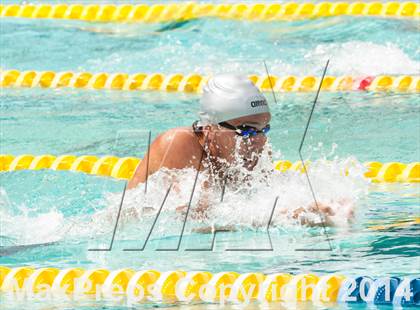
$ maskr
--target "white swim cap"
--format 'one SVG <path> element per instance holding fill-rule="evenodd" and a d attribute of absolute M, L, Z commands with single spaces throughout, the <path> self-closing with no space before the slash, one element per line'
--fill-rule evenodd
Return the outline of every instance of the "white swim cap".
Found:
<path fill-rule="evenodd" d="M 266 98 L 252 82 L 245 76 L 234 74 L 223 74 L 211 77 L 203 89 L 203 94 L 200 101 L 200 110 L 199 114 L 200 120 L 199 125 L 215 124 L 237 118 L 266 112 L 270 112 Z"/>

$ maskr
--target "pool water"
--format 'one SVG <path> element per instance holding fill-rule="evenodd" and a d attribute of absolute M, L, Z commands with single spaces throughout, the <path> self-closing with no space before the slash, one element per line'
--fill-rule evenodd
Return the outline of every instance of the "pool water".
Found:
<path fill-rule="evenodd" d="M 382 276 L 410 276 L 419 274 L 419 257 L 418 226 L 374 228 L 419 217 L 420 189 L 419 184 L 372 184 L 363 178 L 363 161 L 419 162 L 420 148 L 419 96 L 408 93 L 341 92 L 320 94 L 302 153 L 303 157 L 314 162 L 309 173 L 318 200 L 332 205 L 337 214 L 336 226 L 326 228 L 301 226 L 280 212 L 312 203 L 313 199 L 305 177 L 297 173 L 274 173 L 267 183 L 261 182 L 257 176 L 253 185 L 236 191 L 228 188 L 223 202 L 218 202 L 204 224 L 189 217 L 179 251 L 155 251 L 164 248 L 176 248 L 183 220 L 173 209 L 188 199 L 193 186 L 194 172 L 185 170 L 179 195 L 171 194 L 143 251 L 129 252 L 123 249 L 142 248 L 168 186 L 156 175 L 150 179 L 147 195 L 142 187 L 128 192 L 111 252 L 95 252 L 88 249 L 109 247 L 125 181 L 65 171 L 15 171 L 0 174 L 0 240 L 1 250 L 0 265 L 13 266 L 21 265 L 115 269 L 125 267 L 136 269 L 225 271 L 306 273 Z M 182 23 L 135 25 L 86 23 L 77 21 L 1 19 L 1 69 L 105 72 L 188 73 L 195 72 L 205 75 L 228 71 L 238 71 L 248 74 L 265 74 L 264 61 L 273 75 L 320 75 L 327 58 L 331 63 L 328 75 L 369 76 L 383 74 L 419 74 L 420 52 L 418 45 L 419 26 L 415 20 L 334 17 L 307 21 L 260 23 L 204 19 Z M 145 156 L 149 129 L 154 137 L 172 127 L 190 125 L 197 117 L 199 96 L 177 93 L 105 91 L 66 89 L 1 89 L 0 154 L 24 154 Z M 275 99 L 267 92 L 272 114 L 269 142 L 276 159 L 299 160 L 298 150 L 314 97 L 314 93 L 279 93 Z M 213 251 L 187 251 L 193 247 L 203 249 L 211 247 L 212 235 L 197 233 L 193 229 L 215 223 L 235 226 L 236 231 L 218 233 Z M 276 196 L 278 200 L 269 231 L 273 250 L 261 251 L 271 248 L 266 228 Z M 327 231 L 333 251 L 295 251 L 299 249 L 328 248 Z M 354 221 L 345 220 L 348 208 L 355 212 Z M 347 177 L 340 172 L 347 168 L 351 169 Z M 238 252 L 225 249 L 244 249 Z"/>

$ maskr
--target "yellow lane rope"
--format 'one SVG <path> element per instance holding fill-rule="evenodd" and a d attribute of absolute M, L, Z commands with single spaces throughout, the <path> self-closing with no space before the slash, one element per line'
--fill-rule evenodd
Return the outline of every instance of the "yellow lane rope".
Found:
<path fill-rule="evenodd" d="M 154 73 L 150 74 L 142 73 L 129 74 L 125 73 L 104 73 L 76 72 L 68 71 L 64 72 L 42 71 L 36 71 L 0 70 L 0 87 L 31 87 L 54 88 L 67 87 L 93 89 L 129 90 L 136 91 L 149 90 L 172 91 L 200 93 L 209 77 L 193 73 L 185 75 L 181 74 L 168 74 Z M 322 91 L 352 91 L 357 90 L 380 91 L 411 92 L 420 92 L 420 76 L 412 76 L 406 75 L 396 76 L 382 75 L 377 77 L 369 76 L 360 77 L 344 76 L 326 76 L 323 82 Z M 271 87 L 278 92 L 295 92 L 316 91 L 321 78 L 314 76 L 267 76 L 249 75 L 249 79 L 263 91 L 271 91 Z"/>
<path fill-rule="evenodd" d="M 77 171 L 95 175 L 106 176 L 123 179 L 130 179 L 141 159 L 134 157 L 129 157 L 119 158 L 115 156 L 106 156 L 100 157 L 89 155 L 80 156 L 68 155 L 55 156 L 47 154 L 38 156 L 27 154 L 16 156 L 4 154 L 0 156 L 0 172 L 19 170 L 38 170 L 43 169 L 62 170 Z M 381 162 L 367 162 L 363 164 L 367 170 L 364 176 L 374 182 L 400 182 L 413 183 L 420 182 L 420 162 L 415 162 L 406 164 L 397 162 L 379 163 Z M 303 167 L 300 161 L 293 163 L 285 160 L 275 162 L 275 169 L 282 171 L 292 170 L 303 172 Z"/>
<path fill-rule="evenodd" d="M 368 227 L 368 229 L 373 230 L 387 230 L 395 228 L 403 228 L 411 226 L 420 225 L 420 218 L 415 218 L 413 219 L 406 220 L 402 221 L 399 221 L 395 223 L 391 223 L 380 225 L 376 225 Z"/>
<path fill-rule="evenodd" d="M 144 4 L 125 4 L 121 5 L 105 4 L 91 4 L 87 5 L 81 4 L 58 4 L 54 5 L 48 4 L 20 4 L 0 5 L 0 17 L 45 18 L 68 19 L 99 22 L 164 22 L 176 20 L 186 20 L 207 17 L 226 19 L 257 21 L 267 21 L 318 18 L 343 15 L 354 16 L 411 17 L 420 17 L 420 4 L 414 1 L 400 2 L 393 1 L 384 3 L 378 2 L 358 2 L 338 2 L 302 3 L 290 2 L 281 4 L 277 3 L 260 3 L 250 4 L 246 3 L 226 4 L 194 3 L 195 2 L 150 5 Z"/>

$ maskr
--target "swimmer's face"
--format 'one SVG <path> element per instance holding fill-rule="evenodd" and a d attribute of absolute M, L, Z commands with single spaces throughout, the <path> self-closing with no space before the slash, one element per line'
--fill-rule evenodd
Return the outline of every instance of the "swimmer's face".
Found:
<path fill-rule="evenodd" d="M 239 154 L 244 160 L 249 161 L 249 166 L 254 166 L 257 162 L 258 156 L 262 151 L 266 143 L 267 137 L 263 133 L 259 133 L 253 136 L 243 137 L 238 135 L 234 130 L 225 128 L 220 126 L 214 126 L 213 130 L 214 134 L 213 147 L 216 147 L 218 152 L 219 156 L 229 160 L 232 160 L 235 154 L 236 141 L 240 138 L 240 146 L 238 152 Z M 249 126 L 259 130 L 261 130 L 267 126 L 271 119 L 271 114 L 267 112 L 254 115 L 247 116 L 226 121 L 226 123 L 235 127 L 239 127 L 243 125 Z"/>

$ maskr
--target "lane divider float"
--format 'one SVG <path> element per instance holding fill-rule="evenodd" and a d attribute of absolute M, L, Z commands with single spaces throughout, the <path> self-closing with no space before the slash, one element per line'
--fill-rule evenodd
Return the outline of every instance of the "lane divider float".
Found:
<path fill-rule="evenodd" d="M 114 299 L 119 296 L 124 297 L 129 302 L 142 302 L 146 300 L 159 301 L 181 301 L 185 303 L 198 301 L 239 303 L 256 301 L 263 302 L 293 302 L 310 301 L 319 303 L 338 302 L 365 302 L 373 304 L 392 304 L 402 306 L 413 306 L 420 305 L 420 278 L 412 277 L 401 278 L 395 277 L 372 278 L 366 276 L 348 277 L 336 274 L 319 276 L 314 274 L 305 274 L 293 275 L 284 273 L 266 274 L 254 272 L 239 274 L 235 272 L 221 272 L 213 274 L 205 271 L 196 271 L 188 272 L 179 270 L 163 272 L 152 270 L 143 270 L 137 271 L 127 268 L 115 270 L 109 270 L 102 268 L 86 270 L 79 268 L 58 269 L 49 267 L 36 269 L 28 266 L 11 268 L 0 265 L 0 291 L 4 294 L 20 293 L 19 298 L 24 292 L 27 298 L 34 298 L 36 294 L 49 289 L 48 293 L 57 298 L 70 294 L 90 296 L 95 295 L 97 299 Z"/>
<path fill-rule="evenodd" d="M 56 156 L 47 154 L 38 156 L 29 154 L 25 154 L 16 156 L 5 154 L 0 154 L 0 172 L 20 170 L 38 170 L 42 169 L 61 170 L 75 171 L 102 176 L 108 176 L 120 179 L 130 179 L 133 175 L 141 159 L 134 157 L 126 157 L 120 158 L 112 155 L 100 157 L 89 155 L 78 156 L 72 155 L 66 155 Z M 420 162 L 414 162 L 406 164 L 398 162 L 390 162 L 386 163 L 374 162 L 363 163 L 367 170 L 364 174 L 365 177 L 376 183 L 400 182 L 407 183 L 416 183 L 420 182 Z M 303 164 L 299 161 L 293 163 L 286 160 L 283 160 L 274 162 L 274 169 L 284 172 L 289 170 L 303 172 Z M 310 167 L 310 162 L 304 164 Z"/>
<path fill-rule="evenodd" d="M 65 4 L 18 4 L 0 5 L 0 16 L 2 17 L 70 19 L 97 22 L 141 22 L 152 23 L 194 19 L 208 17 L 227 19 L 254 21 L 268 21 L 319 18 L 344 15 L 353 16 L 371 16 L 411 18 L 420 16 L 420 4 L 414 1 L 400 2 L 395 1 L 382 3 L 376 2 L 339 2 L 299 3 L 295 2 L 279 3 L 260 3 L 250 4 L 246 3 L 226 4 L 197 3 L 191 2 L 186 3 L 156 4 L 151 5 L 143 4 L 125 4 L 121 5 L 105 4 L 73 4 L 69 5 Z"/>
<path fill-rule="evenodd" d="M 416 218 L 403 220 L 400 220 L 394 223 L 389 223 L 378 225 L 376 225 L 368 227 L 369 230 L 377 230 L 377 231 L 394 229 L 405 228 L 407 227 L 420 225 L 420 217 Z"/>
<path fill-rule="evenodd" d="M 201 93 L 202 89 L 209 77 L 194 73 L 185 75 L 179 73 L 166 75 L 161 73 L 136 73 L 132 74 L 122 73 L 109 73 L 71 72 L 36 71 L 0 70 L 0 87 L 27 87 L 56 88 L 66 87 L 92 89 L 128 90 L 135 91 L 154 90 L 178 92 Z M 326 91 L 355 91 L 360 90 L 373 91 L 420 92 L 420 76 L 403 75 L 399 76 L 382 75 L 377 77 L 371 76 L 360 77 L 346 76 L 325 76 L 321 90 Z M 262 91 L 271 91 L 271 87 L 277 92 L 299 92 L 316 91 L 321 78 L 314 76 L 267 76 L 249 75 L 249 79 Z"/>

